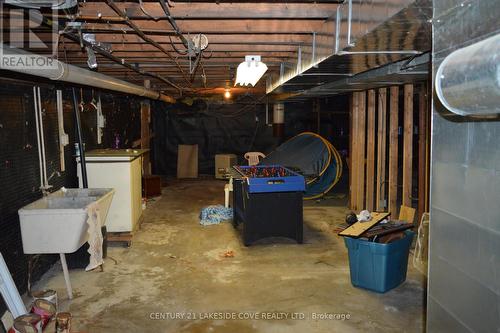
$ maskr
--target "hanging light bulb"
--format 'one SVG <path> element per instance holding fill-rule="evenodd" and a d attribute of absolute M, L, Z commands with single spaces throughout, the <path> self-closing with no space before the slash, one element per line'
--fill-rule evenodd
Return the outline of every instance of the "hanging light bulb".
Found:
<path fill-rule="evenodd" d="M 256 84 L 264 74 L 267 71 L 268 67 L 261 61 L 261 57 L 256 55 L 252 55 L 248 56 L 245 56 L 245 62 L 240 63 L 237 69 L 235 85 L 249 86 L 247 85 L 255 86 Z"/>
<path fill-rule="evenodd" d="M 229 99 L 231 97 L 231 93 L 229 89 L 226 89 L 224 93 L 224 97 L 227 99 Z"/>

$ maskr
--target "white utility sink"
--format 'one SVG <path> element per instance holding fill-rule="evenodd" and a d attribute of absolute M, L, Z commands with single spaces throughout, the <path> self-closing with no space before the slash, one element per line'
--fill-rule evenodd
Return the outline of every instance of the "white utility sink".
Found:
<path fill-rule="evenodd" d="M 73 253 L 85 243 L 88 239 L 87 209 L 91 204 L 96 203 L 101 224 L 104 225 L 115 190 L 110 188 L 95 189 L 67 189 L 63 188 L 22 208 L 18 212 L 20 221 L 23 249 L 25 254 L 40 254 L 59 253 L 66 283 L 69 299 L 73 297 L 69 274 L 65 257 L 65 253 Z"/>
<path fill-rule="evenodd" d="M 101 223 L 104 224 L 114 193 L 114 189 L 67 189 L 63 188 L 20 209 L 19 213 L 23 248 L 25 254 L 71 253 L 75 252 L 79 248 L 88 240 L 87 212 L 86 208 L 92 203 L 97 202 Z"/>

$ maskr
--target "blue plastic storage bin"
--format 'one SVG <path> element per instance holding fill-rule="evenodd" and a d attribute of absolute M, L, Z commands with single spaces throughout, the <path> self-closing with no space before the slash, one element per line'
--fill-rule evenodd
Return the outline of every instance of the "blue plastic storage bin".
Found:
<path fill-rule="evenodd" d="M 406 236 L 399 240 L 386 244 L 367 241 L 366 240 L 344 237 L 345 243 L 348 250 L 350 270 L 351 282 L 354 286 L 378 292 L 383 293 L 398 286 L 405 281 L 406 277 L 409 251 L 414 235 L 413 231 L 405 231 Z"/>

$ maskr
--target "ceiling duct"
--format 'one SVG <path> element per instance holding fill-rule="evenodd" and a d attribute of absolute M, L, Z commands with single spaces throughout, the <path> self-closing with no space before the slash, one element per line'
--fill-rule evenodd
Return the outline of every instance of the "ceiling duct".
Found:
<path fill-rule="evenodd" d="M 431 34 L 432 0 L 346 0 L 337 7 L 337 12 L 326 20 L 319 31 L 312 32 L 306 42 L 297 48 L 297 58 L 289 63 L 281 75 L 272 77 L 266 88 L 266 93 L 304 93 L 311 89 L 356 75 L 360 73 L 408 58 L 417 56 L 431 49 Z"/>
<path fill-rule="evenodd" d="M 34 8 L 38 9 L 41 8 L 64 9 L 68 9 L 77 6 L 77 0 L 5 0 L 5 3 L 8 4 L 20 7 L 29 8 Z"/>
<path fill-rule="evenodd" d="M 175 99 L 162 93 L 99 73 L 95 72 L 40 55 L 30 53 L 20 49 L 12 48 L 1 43 L 0 48 L 1 61 L 0 62 L 0 69 L 14 71 L 19 73 L 43 77 L 51 80 L 60 81 L 120 92 L 163 101 L 170 103 L 175 103 Z"/>

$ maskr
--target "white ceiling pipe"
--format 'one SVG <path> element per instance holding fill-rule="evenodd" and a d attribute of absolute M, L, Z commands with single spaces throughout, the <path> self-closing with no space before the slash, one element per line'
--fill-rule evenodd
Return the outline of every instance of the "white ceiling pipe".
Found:
<path fill-rule="evenodd" d="M 35 54 L 19 49 L 10 47 L 2 43 L 0 43 L 0 69 L 14 71 L 20 73 L 47 78 L 52 80 L 68 82 L 76 84 L 83 85 L 130 94 L 171 103 L 175 103 L 175 99 L 162 93 L 96 72 L 94 72 L 50 58 L 40 55 Z"/>

